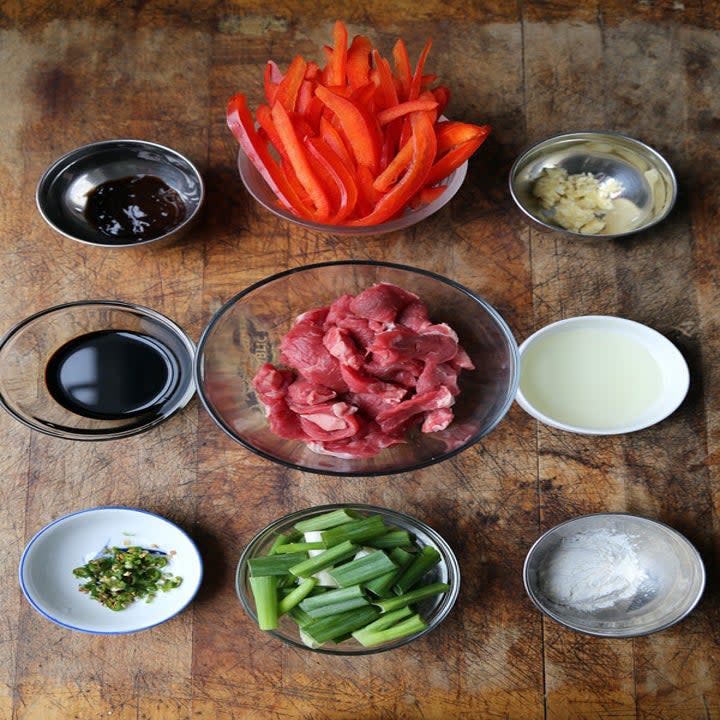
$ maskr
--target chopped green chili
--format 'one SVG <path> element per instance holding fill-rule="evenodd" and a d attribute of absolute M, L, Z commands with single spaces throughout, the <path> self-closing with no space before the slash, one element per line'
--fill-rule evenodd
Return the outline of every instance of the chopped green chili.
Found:
<path fill-rule="evenodd" d="M 182 578 L 162 570 L 168 565 L 168 556 L 164 553 L 136 546 L 124 548 L 114 547 L 105 549 L 101 555 L 82 566 L 72 569 L 76 578 L 87 579 L 78 589 L 108 608 L 116 611 L 123 610 L 137 600 L 143 599 L 147 602 L 151 602 L 159 592 L 165 592 L 177 588 L 182 582 Z"/>

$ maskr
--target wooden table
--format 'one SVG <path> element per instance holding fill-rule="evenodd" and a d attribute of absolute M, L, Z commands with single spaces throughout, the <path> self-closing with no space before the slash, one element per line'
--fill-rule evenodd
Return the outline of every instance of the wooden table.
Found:
<path fill-rule="evenodd" d="M 464 2 L 276 3 L 272 1 L 97 3 L 23 1 L 0 4 L 0 171 L 2 175 L 0 317 L 3 332 L 31 312 L 73 299 L 114 298 L 148 305 L 176 320 L 196 340 L 218 306 L 249 284 L 282 269 L 316 261 L 362 258 L 408 263 L 443 273 L 485 296 L 505 317 L 519 341 L 549 322 L 579 314 L 616 314 L 649 324 L 675 342 L 690 364 L 692 383 L 686 402 L 667 421 L 627 436 L 585 437 L 540 426 L 516 405 L 487 438 L 450 461 L 416 472 L 388 477 L 347 479 L 289 471 L 249 453 L 219 431 L 197 401 L 152 431 L 112 443 L 69 442 L 30 431 L 5 413 L 1 414 L 0 559 L 6 582 L 0 597 L 0 716 L 4 718 L 203 718 L 339 718 L 373 720 L 404 718 L 720 718 L 720 603 L 718 599 L 720 410 L 720 257 L 717 244 L 720 189 L 720 3 L 712 2 Z M 285 68 L 296 51 L 316 60 L 338 16 L 387 52 L 401 35 L 415 59 L 429 34 L 435 42 L 427 65 L 454 90 L 448 115 L 493 126 L 492 136 L 471 161 L 467 182 L 448 207 L 411 230 L 365 240 L 316 235 L 278 220 L 248 198 L 235 170 L 236 143 L 225 125 L 224 103 L 238 89 L 259 100 L 265 60 L 272 58 Z M 236 599 L 232 578 L 239 553 L 257 529 L 290 509 L 331 501 L 363 501 L 411 512 L 435 527 L 457 551 L 464 576 L 459 601 L 445 623 L 427 638 L 394 652 L 359 658 L 326 657 L 282 645 L 255 628 Z M 206 576 L 193 606 L 170 622 L 133 636 L 97 637 L 67 631 L 39 617 L 23 598 L 16 580 L 18 561 L 28 539 L 49 521 L 71 511 L 105 504 L 137 506 L 169 517 L 193 535 L 204 557 Z M 543 530 L 576 515 L 607 510 L 634 512 L 670 523 L 696 544 L 708 568 L 708 588 L 695 613 L 665 632 L 633 640 L 609 641 L 576 634 L 541 616 L 524 593 L 521 571 L 527 549 Z M 53 158 L 88 141 L 134 136 L 168 145 L 191 157 L 202 169 L 208 192 L 203 222 L 189 238 L 169 247 L 106 251 L 64 239 L 45 224 L 33 205 L 36 181 Z M 553 132 L 581 128 L 611 129 L 633 135 L 665 153 L 679 178 L 679 199 L 669 219 L 648 233 L 616 241 L 582 241 L 528 227 L 514 207 L 507 188 L 508 169 L 523 146 Z"/>

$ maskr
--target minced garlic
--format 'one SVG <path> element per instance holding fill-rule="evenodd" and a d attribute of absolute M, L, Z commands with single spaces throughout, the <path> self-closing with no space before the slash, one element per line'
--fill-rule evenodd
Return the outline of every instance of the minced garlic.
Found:
<path fill-rule="evenodd" d="M 622 185 L 614 179 L 609 178 L 601 182 L 589 173 L 568 174 L 566 169 L 558 167 L 545 168 L 533 187 L 533 195 L 538 198 L 548 220 L 568 230 L 588 234 L 598 234 L 606 228 L 605 213 L 613 208 L 613 198 L 619 195 L 623 189 Z"/>

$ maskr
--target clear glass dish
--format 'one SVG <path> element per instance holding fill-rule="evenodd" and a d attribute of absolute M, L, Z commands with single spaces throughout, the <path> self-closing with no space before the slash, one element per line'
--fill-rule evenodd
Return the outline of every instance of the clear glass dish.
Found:
<path fill-rule="evenodd" d="M 465 287 L 432 272 L 400 265 L 370 261 L 339 261 L 301 267 L 274 275 L 249 287 L 227 302 L 214 316 L 199 340 L 194 370 L 199 397 L 212 418 L 232 439 L 263 457 L 295 469 L 324 474 L 362 476 L 401 473 L 437 463 L 455 455 L 487 435 L 500 422 L 513 402 L 519 379 L 518 347 L 507 324 L 489 303 Z M 280 342 L 300 313 L 329 303 L 345 293 L 354 295 L 379 282 L 392 283 L 418 295 L 427 306 L 433 323 L 447 322 L 457 333 L 460 343 L 475 364 L 475 370 L 460 373 L 460 392 L 453 407 L 455 420 L 442 432 L 410 434 L 406 443 L 389 447 L 372 457 L 344 458 L 314 452 L 304 442 L 284 439 L 270 429 L 263 404 L 257 398 L 251 381 L 264 362 L 279 364 Z"/>
<path fill-rule="evenodd" d="M 150 429 L 165 420 L 189 402 L 195 391 L 191 370 L 195 346 L 182 329 L 169 319 L 149 308 L 117 301 L 94 301 L 73 302 L 45 309 L 23 320 L 7 332 L 0 342 L 0 405 L 16 419 L 31 428 L 49 435 L 72 440 L 107 440 L 125 437 Z M 89 334 L 112 330 L 133 333 L 147 338 L 171 358 L 174 368 L 174 384 L 169 385 L 161 400 L 144 410 L 118 419 L 91 417 L 72 411 L 58 401 L 49 390 L 47 379 L 48 364 L 57 351 L 76 339 Z"/>
<path fill-rule="evenodd" d="M 318 232 L 340 235 L 361 236 L 382 234 L 407 228 L 427 218 L 445 206 L 459 190 L 466 176 L 468 165 L 467 160 L 442 182 L 448 186 L 443 193 L 431 202 L 413 209 L 407 208 L 403 214 L 382 224 L 363 227 L 357 226 L 321 224 L 302 219 L 282 207 L 276 196 L 244 152 L 239 149 L 237 163 L 241 179 L 250 195 L 271 213 L 290 222 Z"/>
<path fill-rule="evenodd" d="M 365 647 L 352 638 L 333 644 L 329 643 L 319 647 L 310 647 L 302 641 L 296 623 L 286 616 L 281 617 L 278 630 L 266 631 L 285 643 L 317 653 L 333 655 L 363 655 L 377 653 L 403 646 L 432 632 L 450 613 L 458 597 L 461 578 L 458 562 L 450 546 L 436 531 L 418 519 L 398 511 L 362 504 L 329 504 L 305 509 L 283 516 L 262 529 L 253 537 L 240 556 L 236 571 L 236 591 L 245 610 L 256 624 L 257 618 L 253 597 L 250 589 L 248 559 L 266 554 L 278 533 L 288 532 L 296 522 L 327 512 L 344 508 L 355 511 L 362 515 L 377 514 L 382 516 L 387 525 L 408 530 L 414 537 L 418 547 L 431 546 L 441 554 L 441 561 L 425 576 L 424 583 L 443 582 L 450 585 L 450 591 L 419 603 L 416 608 L 429 625 L 422 632 L 374 647 Z"/>

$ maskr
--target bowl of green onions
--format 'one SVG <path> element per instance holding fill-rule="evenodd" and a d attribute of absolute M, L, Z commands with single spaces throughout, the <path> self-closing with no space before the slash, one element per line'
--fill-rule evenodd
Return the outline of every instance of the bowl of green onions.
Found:
<path fill-rule="evenodd" d="M 236 590 L 244 609 L 260 629 L 288 644 L 323 654 L 356 655 L 375 653 L 397 648 L 424 636 L 438 626 L 450 612 L 459 594 L 460 572 L 455 555 L 448 544 L 437 532 L 420 520 L 398 511 L 362 504 L 333 504 L 317 506 L 293 512 L 274 521 L 254 536 L 241 554 L 236 570 Z"/>

